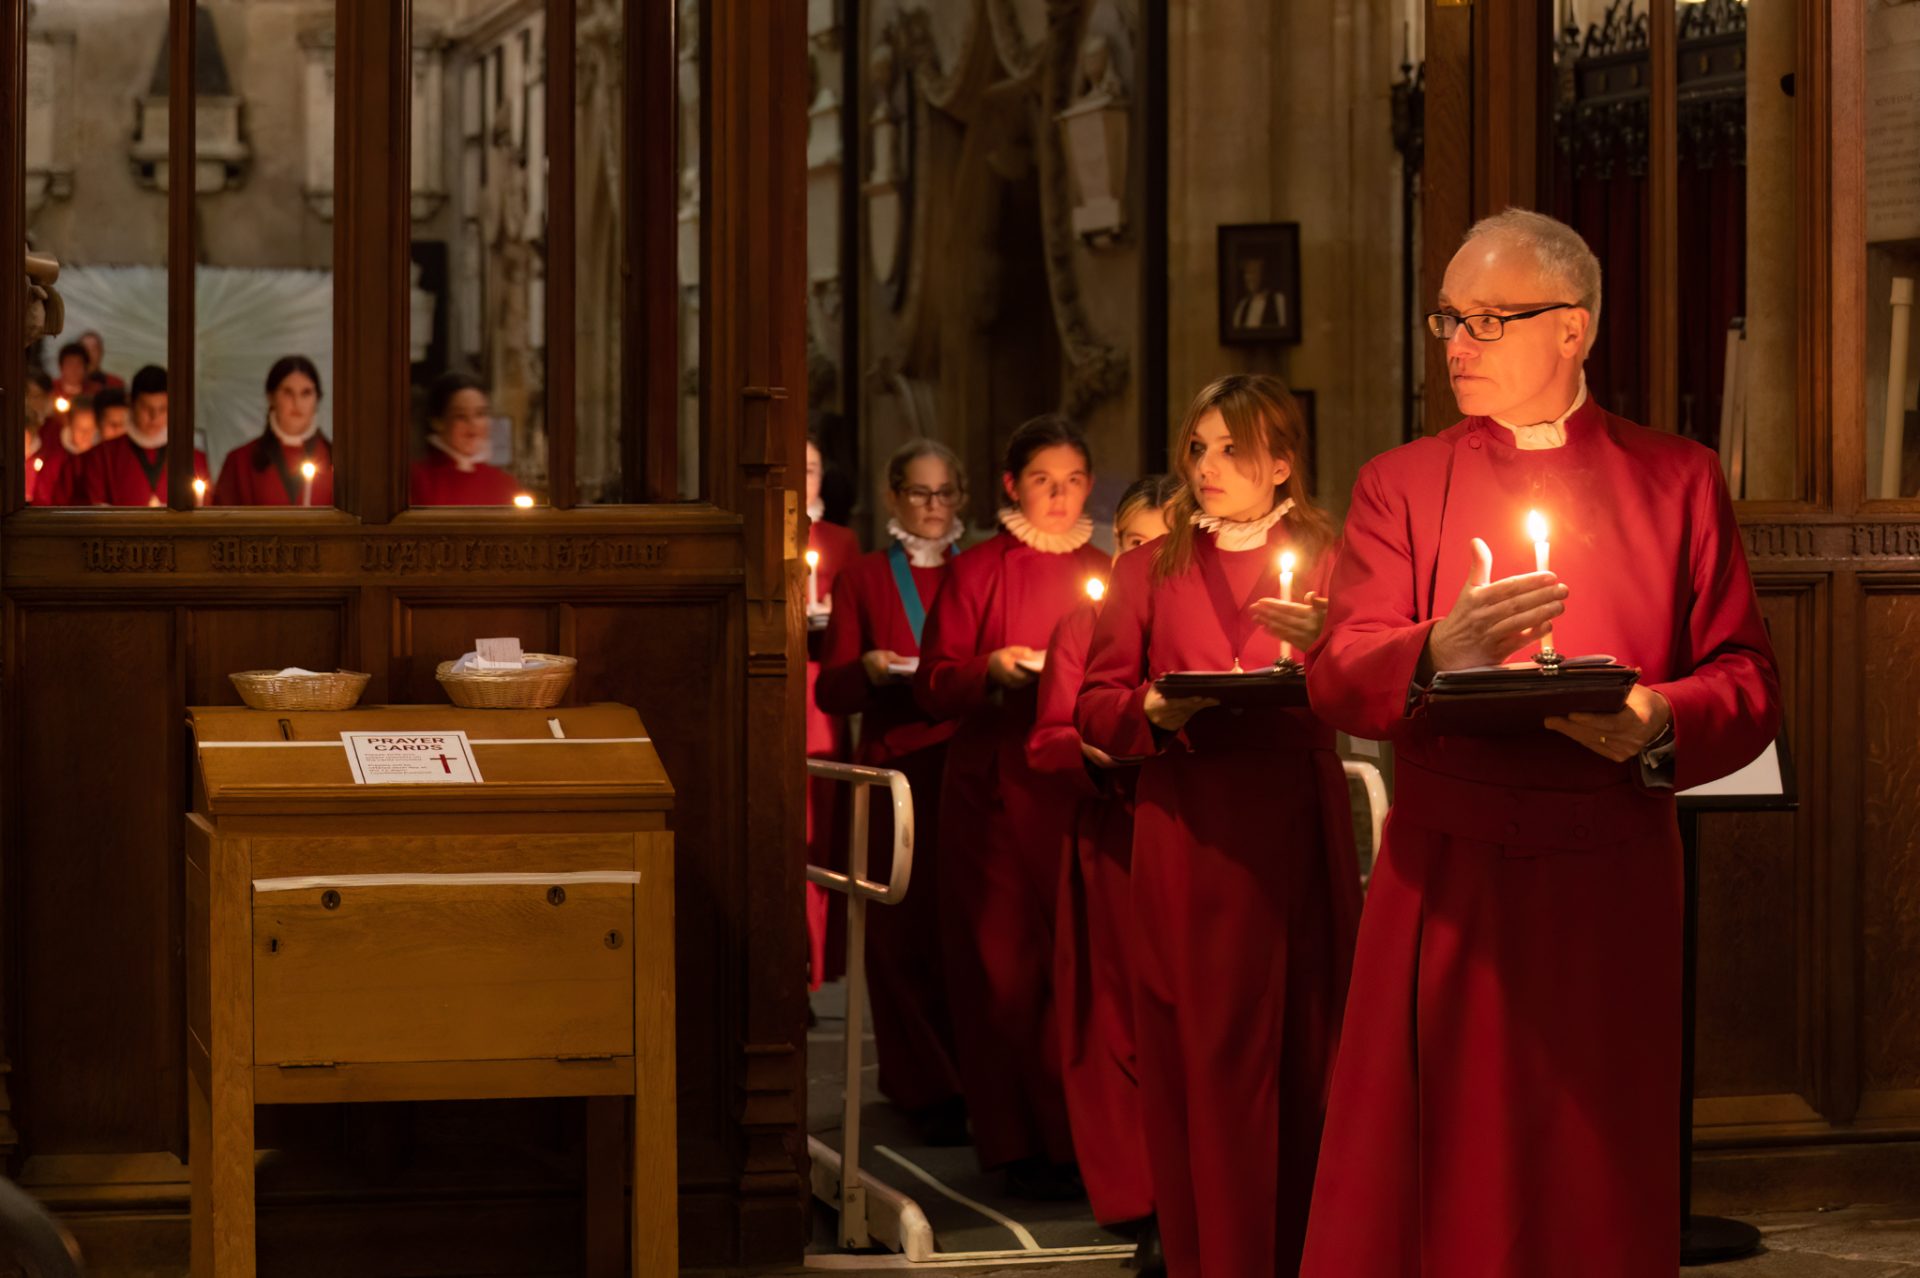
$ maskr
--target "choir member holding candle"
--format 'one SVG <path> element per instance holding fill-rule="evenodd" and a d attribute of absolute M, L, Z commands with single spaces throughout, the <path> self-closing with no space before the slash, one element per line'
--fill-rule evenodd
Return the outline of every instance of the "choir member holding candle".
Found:
<path fill-rule="evenodd" d="M 836 575 L 815 694 L 818 709 L 832 716 L 863 716 L 856 763 L 901 770 L 910 781 L 914 805 L 913 877 L 904 902 L 867 911 L 867 969 L 881 1092 L 915 1119 L 923 1139 L 934 1145 L 964 1145 L 968 1138 L 946 990 L 937 881 L 941 843 L 940 785 L 953 722 L 933 720 L 915 703 L 910 669 L 919 656 L 926 617 L 949 570 L 953 546 L 964 530 L 965 479 L 957 459 L 944 445 L 924 439 L 910 441 L 894 454 L 888 465 L 889 548 L 856 558 Z M 869 877 L 884 883 L 891 873 L 892 822 L 884 802 L 871 808 Z"/>
<path fill-rule="evenodd" d="M 938 718 L 958 721 L 944 770 L 942 853 L 937 881 L 962 1082 L 981 1166 L 1006 1169 L 1009 1191 L 1028 1198 L 1077 1197 L 1081 1192 L 1060 1078 L 1059 1039 L 1050 1002 L 1056 896 L 1073 807 L 1072 791 L 1057 777 L 1033 770 L 1025 751 L 1037 706 L 1035 666 L 1061 617 L 1084 597 L 1085 580 L 1108 571 L 1108 557 L 1089 544 L 1093 522 L 1083 512 L 1092 483 L 1092 456 L 1078 430 L 1062 416 L 1048 415 L 1024 423 L 1009 440 L 1003 475 L 1002 532 L 958 556 L 928 619 L 915 690 L 923 709 Z"/>
<path fill-rule="evenodd" d="M 1055 1004 L 1062 1036 L 1064 1085 L 1078 1159 L 1096 1220 L 1138 1237 L 1143 1263 L 1158 1255 L 1134 1051 L 1132 970 L 1133 928 L 1130 881 L 1136 764 L 1119 761 L 1082 741 L 1072 718 L 1104 592 L 1104 577 L 1088 577 L 1088 598 L 1070 610 L 1054 630 L 1039 685 L 1037 719 L 1028 743 L 1028 759 L 1034 770 L 1059 776 L 1078 796 L 1071 843 L 1063 860 L 1054 966 Z M 1179 486 L 1175 476 L 1157 475 L 1140 479 L 1122 495 L 1113 521 L 1117 556 L 1166 534 L 1166 509 Z"/>
<path fill-rule="evenodd" d="M 807 614 L 811 617 L 830 612 L 837 578 L 862 552 L 855 534 L 846 527 L 826 521 L 821 489 L 825 463 L 819 442 L 810 429 L 806 444 L 806 501 L 809 520 L 808 547 L 805 553 Z M 809 779 L 805 815 L 809 861 L 822 866 L 841 866 L 844 854 L 835 844 L 836 816 L 840 787 L 830 781 Z M 810 638 L 806 677 L 805 726 L 808 757 L 837 760 L 846 758 L 846 721 L 821 709 L 815 695 L 821 664 L 813 657 L 822 641 Z M 830 894 L 809 882 L 807 889 L 810 983 L 813 988 L 839 975 L 844 963 L 843 943 L 835 944 L 829 956 Z M 844 919 L 830 928 L 838 932 Z"/>
<path fill-rule="evenodd" d="M 1739 768 L 1774 737 L 1779 717 L 1777 674 L 1716 455 L 1689 440 L 1635 426 L 1589 400 L 1582 373 L 1602 301 L 1599 264 L 1574 230 L 1534 212 L 1506 211 L 1476 225 L 1446 271 L 1431 329 L 1446 345 L 1451 383 L 1466 420 L 1372 461 L 1358 478 L 1334 581 L 1328 630 L 1307 675 L 1315 709 L 1341 729 L 1396 744 L 1396 802 L 1369 891 L 1302 1274 L 1310 1278 L 1549 1274 L 1562 1278 L 1676 1274 L 1679 1186 L 1674 1098 L 1679 1090 L 1682 878 L 1673 793 Z M 1415 690 L 1430 674 L 1523 658 L 1551 622 L 1563 655 L 1607 654 L 1642 671 L 1621 714 L 1550 719 L 1522 737 L 1437 736 L 1423 721 Z"/>
<path fill-rule="evenodd" d="M 90 452 L 83 470 L 87 502 L 113 506 L 158 507 L 168 505 L 168 386 L 166 369 L 147 364 L 136 373 L 131 388 L 132 413 L 123 436 L 108 439 Z M 204 481 L 209 477 L 205 455 L 196 448 L 193 457 L 194 476 Z"/>
<path fill-rule="evenodd" d="M 1094 636 L 1075 719 L 1085 741 L 1110 755 L 1144 757 L 1136 797 L 1132 870 L 1137 1054 L 1154 1198 L 1168 1272 L 1174 1278 L 1292 1276 L 1298 1263 L 1360 900 L 1346 785 L 1331 730 L 1305 708 L 1223 707 L 1199 698 L 1165 699 L 1152 683 L 1163 672 L 1270 668 L 1285 641 L 1303 649 L 1318 636 L 1324 614 L 1316 596 L 1333 554 L 1331 527 L 1305 491 L 1303 420 L 1298 405 L 1276 377 L 1236 373 L 1210 384 L 1191 405 L 1175 441 L 1186 487 L 1171 507 L 1169 536 L 1120 558 Z M 1280 551 L 1294 552 L 1305 600 L 1285 603 L 1274 597 Z"/>
<path fill-rule="evenodd" d="M 288 506 L 331 506 L 333 502 L 333 470 L 329 440 L 319 431 L 318 410 L 323 391 L 317 367 L 303 355 L 288 355 L 275 362 L 266 376 L 267 417 L 261 435 L 227 454 L 210 500 L 217 505 Z"/>
<path fill-rule="evenodd" d="M 426 453 L 410 465 L 409 498 L 411 506 L 499 506 L 512 504 L 520 488 L 513 474 L 486 461 L 492 451 L 492 421 L 488 394 L 473 376 L 451 371 L 438 377 L 428 389 Z"/>
<path fill-rule="evenodd" d="M 85 456 L 99 439 L 97 413 L 92 397 L 84 396 L 72 401 L 66 413 L 49 416 L 39 430 L 37 447 L 30 439 L 27 466 L 27 499 L 30 504 L 44 506 L 69 505 L 79 499 L 83 489 L 83 467 Z"/>

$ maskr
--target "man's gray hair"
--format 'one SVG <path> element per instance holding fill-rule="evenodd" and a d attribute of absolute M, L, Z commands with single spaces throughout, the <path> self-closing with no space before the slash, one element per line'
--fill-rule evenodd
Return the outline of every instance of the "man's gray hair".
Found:
<path fill-rule="evenodd" d="M 1475 222 L 1462 243 L 1468 243 L 1491 234 L 1532 254 L 1542 273 L 1566 290 L 1567 298 L 1524 299 L 1541 301 L 1570 300 L 1588 311 L 1591 317 L 1582 354 L 1590 350 L 1597 336 L 1602 303 L 1602 281 L 1599 260 L 1579 233 L 1565 223 L 1535 211 L 1511 208 Z"/>

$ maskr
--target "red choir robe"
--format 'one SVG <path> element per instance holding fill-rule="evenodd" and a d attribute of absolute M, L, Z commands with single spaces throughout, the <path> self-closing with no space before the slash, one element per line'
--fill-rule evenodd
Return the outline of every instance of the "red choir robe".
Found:
<path fill-rule="evenodd" d="M 1044 649 L 1060 619 L 1084 594 L 1085 579 L 1108 573 L 1108 557 L 1091 545 L 1063 554 L 1037 551 L 1005 531 L 957 557 L 927 623 L 915 691 L 922 707 L 934 717 L 958 721 L 945 767 L 942 798 L 942 854 L 937 885 L 961 1078 L 980 1164 L 989 1169 L 1033 1158 L 1063 1165 L 1074 1158 L 1052 1009 L 1051 970 L 1060 867 L 1069 834 L 1074 792 L 1058 778 L 1033 770 L 1025 752 L 1037 708 L 1037 686 L 1005 690 L 987 677 L 988 655 L 1012 644 Z"/>
<path fill-rule="evenodd" d="M 102 442 L 86 454 L 87 461 L 82 470 L 85 478 L 86 502 L 99 505 L 142 507 L 168 505 L 167 448 L 145 449 L 136 444 L 130 434 Z M 205 482 L 209 476 L 205 454 L 196 448 L 194 452 L 194 476 Z"/>
<path fill-rule="evenodd" d="M 810 883 L 807 888 L 810 986 L 814 988 L 844 973 L 844 911 L 834 906 L 829 892 Z M 805 823 L 809 863 L 842 869 L 845 855 L 834 839 L 841 786 L 835 782 L 809 778 L 806 794 Z M 846 758 L 846 726 L 843 720 L 819 708 L 815 693 L 821 663 L 816 660 L 823 638 L 810 631 L 806 669 L 805 729 L 807 757 L 834 760 Z M 820 556 L 808 598 L 817 597 L 822 606 L 829 605 L 838 574 L 862 555 L 856 536 L 845 527 L 820 520 L 810 520 L 808 548 Z"/>
<path fill-rule="evenodd" d="M 81 459 L 85 454 L 69 453 L 60 440 L 59 432 L 55 431 L 50 445 L 45 434 L 41 435 L 42 443 L 33 454 L 25 459 L 26 499 L 29 504 L 39 506 L 57 506 L 74 504 L 77 482 L 81 475 Z"/>
<path fill-rule="evenodd" d="M 952 723 L 929 719 L 914 700 L 910 679 L 875 687 L 867 677 L 860 657 L 877 649 L 912 658 L 921 652 L 897 587 L 891 550 L 867 554 L 844 566 L 834 578 L 832 616 L 823 642 L 814 702 L 828 716 L 862 715 L 856 763 L 902 771 L 911 786 L 914 818 L 913 868 L 907 895 L 899 904 L 867 908 L 867 974 L 881 1092 L 900 1107 L 915 1112 L 954 1100 L 960 1093 L 940 936 L 940 901 L 937 885 L 940 848 L 940 784 Z M 883 791 L 875 791 L 871 802 L 869 878 L 884 883 L 891 877 L 892 819 Z M 924 615 L 930 611 L 949 569 L 946 565 L 907 568 Z"/>
<path fill-rule="evenodd" d="M 1408 693 L 1431 628 L 1457 598 L 1476 535 L 1492 548 L 1494 580 L 1535 568 L 1523 521 L 1536 508 L 1550 521 L 1551 566 L 1571 589 L 1554 638 L 1566 654 L 1607 654 L 1641 669 L 1643 681 L 1670 701 L 1676 737 L 1671 782 L 1684 790 L 1754 759 L 1776 733 L 1779 701 L 1775 665 L 1715 455 L 1692 442 L 1630 424 L 1587 402 L 1570 416 L 1563 448 L 1523 452 L 1491 418 L 1473 418 L 1369 462 L 1358 480 L 1331 591 L 1331 617 L 1308 676 L 1315 709 L 1340 729 L 1395 743 L 1396 801 L 1369 891 L 1302 1275 L 1312 1278 L 1631 1278 L 1676 1273 L 1682 867 L 1672 791 L 1651 784 L 1638 759 L 1618 765 L 1551 731 L 1506 738 L 1443 737 L 1431 731 Z"/>
<path fill-rule="evenodd" d="M 1134 1044 L 1132 972 L 1134 944 L 1130 873 L 1133 835 L 1133 799 L 1138 767 L 1124 762 L 1096 771 L 1085 757 L 1073 718 L 1099 608 L 1087 600 L 1070 611 L 1055 629 L 1040 682 L 1035 726 L 1028 742 L 1028 763 L 1036 771 L 1057 777 L 1077 795 L 1070 846 L 1062 860 L 1053 972 L 1064 1087 L 1076 1153 L 1096 1220 L 1110 1226 L 1147 1218 L 1154 1211 Z"/>
<path fill-rule="evenodd" d="M 1347 789 L 1331 728 L 1305 708 L 1205 708 L 1174 735 L 1153 728 L 1142 709 L 1151 679 L 1167 671 L 1257 669 L 1278 659 L 1279 643 L 1248 611 L 1254 600 L 1278 594 L 1278 552 L 1295 542 L 1285 519 L 1273 525 L 1265 547 L 1224 553 L 1209 533 L 1196 531 L 1190 568 L 1160 581 L 1152 577 L 1153 543 L 1120 559 L 1094 638 L 1075 720 L 1086 740 L 1116 757 L 1143 756 L 1136 801 L 1132 877 L 1136 937 L 1135 1010 L 1140 1083 L 1155 1206 L 1170 1278 L 1293 1276 L 1298 1264 L 1360 907 L 1360 888 Z M 1323 588 L 1332 552 L 1306 558 L 1296 581 L 1302 590 Z"/>
<path fill-rule="evenodd" d="M 295 506 L 307 504 L 320 509 L 333 506 L 333 467 L 330 442 L 317 432 L 302 445 L 288 446 L 269 434 L 233 449 L 225 458 L 209 504 L 255 506 Z M 303 503 L 305 483 L 300 466 L 310 459 L 316 467 L 310 503 Z M 269 449 L 278 454 L 277 460 L 270 455 L 266 465 L 255 465 L 262 452 Z"/>
<path fill-rule="evenodd" d="M 471 470 L 462 471 L 452 457 L 440 449 L 429 446 L 425 453 L 411 464 L 409 476 L 409 505 L 415 507 L 438 506 L 503 506 L 512 504 L 515 496 L 522 491 L 518 481 L 511 473 L 488 463 L 476 463 Z"/>

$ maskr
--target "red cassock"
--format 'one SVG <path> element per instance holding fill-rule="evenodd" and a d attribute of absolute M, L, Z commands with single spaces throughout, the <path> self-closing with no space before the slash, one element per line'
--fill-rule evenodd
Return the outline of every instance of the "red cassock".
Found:
<path fill-rule="evenodd" d="M 518 481 L 511 473 L 487 463 L 476 463 L 471 470 L 462 471 L 454 460 L 440 449 L 429 447 L 426 453 L 411 464 L 409 476 L 409 504 L 414 507 L 437 506 L 492 506 L 511 505 L 516 495 L 522 491 Z"/>
<path fill-rule="evenodd" d="M 1090 546 L 1063 553 L 1039 552 L 1004 532 L 958 556 L 927 623 L 915 694 L 928 714 L 959 722 L 948 752 L 942 795 L 942 852 L 937 883 L 961 1076 L 980 1163 L 988 1169 L 1027 1159 L 1070 1163 L 1074 1151 L 1060 1078 L 1059 1037 L 1052 1013 L 1051 968 L 1060 869 L 1069 836 L 1074 793 L 1060 778 L 1033 770 L 1025 752 L 1037 707 L 1037 688 L 1003 689 L 988 680 L 987 658 L 1010 644 L 1044 649 L 1060 619 L 1084 594 L 1085 579 L 1107 574 L 1107 556 Z"/>
<path fill-rule="evenodd" d="M 864 653 L 881 649 L 909 658 L 921 652 L 894 576 L 892 551 L 868 554 L 843 567 L 834 580 L 832 617 L 825 635 L 816 692 L 817 707 L 831 716 L 862 715 L 861 739 L 855 762 L 904 772 L 912 791 L 914 818 L 913 870 L 906 898 L 897 905 L 868 907 L 867 970 L 881 1091 L 897 1105 L 915 1111 L 951 1100 L 960 1093 L 940 936 L 940 899 L 937 886 L 940 842 L 940 784 L 952 723 L 932 720 L 916 704 L 909 679 L 875 687 L 860 662 Z M 892 821 L 884 790 L 874 792 L 871 809 L 869 878 L 885 883 L 891 876 Z M 949 569 L 906 566 L 924 617 L 931 608 Z"/>
<path fill-rule="evenodd" d="M 168 504 L 167 447 L 150 450 L 137 446 L 130 435 L 122 435 L 98 445 L 87 453 L 83 472 L 88 504 L 141 507 Z M 204 482 L 209 477 L 205 453 L 194 450 L 194 475 Z"/>
<path fill-rule="evenodd" d="M 1028 741 L 1028 760 L 1033 770 L 1057 777 L 1077 795 L 1070 845 L 1062 861 L 1054 957 L 1054 996 L 1062 1048 L 1063 1083 L 1078 1160 L 1096 1220 L 1111 1226 L 1148 1217 L 1153 1210 L 1134 1043 L 1131 878 L 1135 765 L 1090 770 L 1073 717 L 1099 609 L 1085 601 L 1067 614 L 1055 629 L 1040 685 L 1035 728 Z"/>
<path fill-rule="evenodd" d="M 74 504 L 77 482 L 81 475 L 81 460 L 84 454 L 67 453 L 56 432 L 50 447 L 45 441 L 37 451 L 25 460 L 26 472 L 28 478 L 27 497 L 29 504 L 40 506 L 57 506 Z"/>
<path fill-rule="evenodd" d="M 303 445 L 287 446 L 275 438 L 261 437 L 233 449 L 225 459 L 209 503 L 214 505 L 293 506 L 308 504 L 322 509 L 333 505 L 333 469 L 330 444 L 324 436 L 317 433 Z M 300 469 L 303 463 L 310 460 L 316 465 L 310 503 L 304 503 L 305 481 Z M 259 465 L 262 452 L 267 451 L 267 461 Z"/>
<path fill-rule="evenodd" d="M 1309 676 L 1314 706 L 1338 728 L 1395 744 L 1396 802 L 1368 895 L 1304 1265 L 1306 1278 L 1631 1278 L 1676 1273 L 1682 872 L 1672 791 L 1648 787 L 1638 760 L 1618 765 L 1549 731 L 1505 738 L 1440 737 L 1410 705 L 1409 690 L 1432 624 L 1457 598 L 1476 535 L 1491 546 L 1495 580 L 1534 569 L 1524 518 L 1535 509 L 1550 521 L 1551 565 L 1571 591 L 1554 636 L 1562 653 L 1614 655 L 1672 703 L 1675 786 L 1684 789 L 1742 767 L 1774 737 L 1779 713 L 1776 669 L 1715 455 L 1694 443 L 1633 425 L 1587 403 L 1570 417 L 1563 448 L 1522 452 L 1498 423 L 1479 417 L 1375 459 L 1359 477 L 1331 590 L 1331 618 Z"/>
<path fill-rule="evenodd" d="M 1278 594 L 1277 556 L 1293 540 L 1285 520 L 1274 525 L 1265 548 L 1222 552 L 1208 533 L 1195 532 L 1193 565 L 1161 581 L 1150 574 L 1157 545 L 1143 546 L 1120 559 L 1095 635 L 1075 718 L 1087 741 L 1117 757 L 1144 756 L 1137 793 L 1132 878 L 1137 943 L 1135 1006 L 1141 1090 L 1157 1215 L 1171 1278 L 1255 1278 L 1296 1272 L 1360 907 L 1360 889 L 1346 785 L 1331 729 L 1305 708 L 1205 709 L 1177 735 L 1154 730 L 1142 708 L 1151 679 L 1166 672 L 1259 669 L 1279 657 L 1278 643 L 1248 612 L 1254 599 Z M 1302 591 L 1321 588 L 1331 555 L 1323 553 L 1295 578 Z"/>
<path fill-rule="evenodd" d="M 807 889 L 810 985 L 816 989 L 823 981 L 837 978 L 844 969 L 844 913 L 830 909 L 830 893 L 809 883 Z M 840 787 L 835 782 L 808 778 L 805 814 L 808 857 L 811 864 L 840 867 L 845 855 L 834 844 Z M 821 665 L 815 658 L 824 639 L 810 632 L 806 680 L 805 727 L 807 757 L 834 760 L 846 758 L 844 721 L 818 708 L 815 691 Z M 856 536 L 844 526 L 814 520 L 810 521 L 808 549 L 817 553 L 820 561 L 813 571 L 816 580 L 809 593 L 825 604 L 830 601 L 839 572 L 862 554 Z"/>

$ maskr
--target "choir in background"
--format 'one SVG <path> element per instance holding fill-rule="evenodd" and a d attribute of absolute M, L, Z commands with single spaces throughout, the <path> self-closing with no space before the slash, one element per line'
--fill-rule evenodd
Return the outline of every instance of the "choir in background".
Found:
<path fill-rule="evenodd" d="M 882 1090 L 934 1144 L 971 1143 L 1017 1197 L 1089 1197 L 1098 1220 L 1140 1239 L 1138 1267 L 1183 1278 L 1634 1278 L 1677 1273 L 1681 860 L 1673 794 L 1736 769 L 1762 752 L 1779 727 L 1778 677 L 1716 457 L 1698 444 L 1618 419 L 1589 398 L 1581 371 L 1602 311 L 1598 262 L 1573 230 L 1540 214 L 1510 211 L 1476 224 L 1447 271 L 1429 327 L 1444 344 L 1462 422 L 1367 464 L 1340 534 L 1308 496 L 1302 414 L 1278 378 L 1236 373 L 1201 390 L 1174 435 L 1175 474 L 1139 480 L 1119 503 L 1113 561 L 1090 545 L 1093 455 L 1068 420 L 1043 416 L 1013 433 L 998 482 L 997 534 L 955 555 L 969 493 L 953 454 L 933 441 L 910 442 L 888 465 L 889 547 L 860 556 L 847 531 L 819 521 L 816 450 L 809 450 L 815 587 L 832 611 L 810 684 L 809 753 L 843 753 L 846 716 L 861 716 L 857 760 L 906 772 L 916 800 L 916 875 L 904 905 L 871 911 L 868 965 Z M 1517 738 L 1435 733 L 1417 695 L 1432 675 L 1524 658 L 1552 634 L 1569 653 L 1610 655 L 1641 673 L 1620 713 L 1556 718 Z M 1395 745 L 1396 801 L 1363 908 L 1337 730 Z M 1304 658 L 1312 708 L 1235 708 L 1156 692 L 1159 674 L 1269 667 L 1287 650 Z M 825 860 L 833 842 L 825 792 L 810 807 L 809 854 Z M 1539 569 L 1528 511 L 1552 517 L 1553 572 Z M 826 910 L 811 910 L 815 980 L 826 975 Z M 1281 552 L 1298 564 L 1299 595 L 1278 588 Z M 877 876 L 891 841 L 883 819 L 872 832 Z"/>

